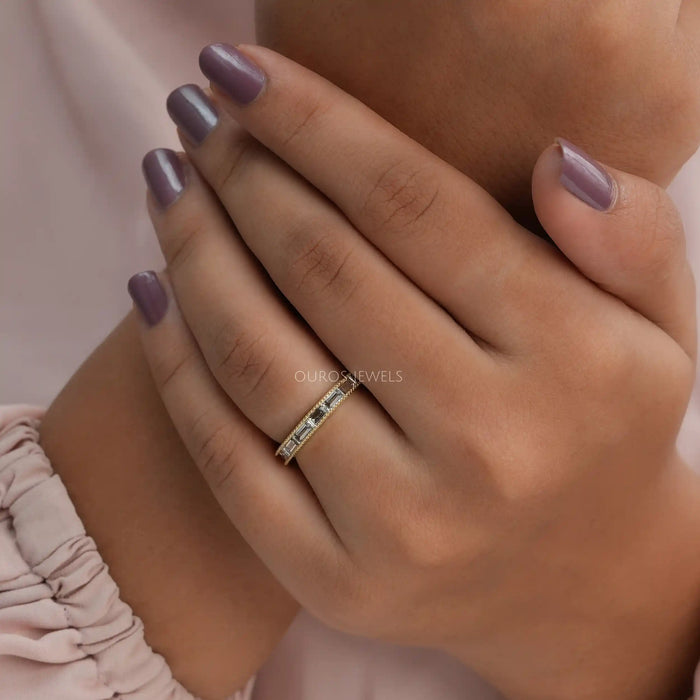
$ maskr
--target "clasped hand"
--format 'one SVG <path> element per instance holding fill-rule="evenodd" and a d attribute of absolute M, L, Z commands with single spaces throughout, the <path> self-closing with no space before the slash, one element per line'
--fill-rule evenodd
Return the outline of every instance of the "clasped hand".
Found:
<path fill-rule="evenodd" d="M 325 80 L 267 49 L 246 46 L 243 53 L 221 46 L 204 53 L 203 66 L 215 82 L 211 99 L 192 87 L 171 98 L 180 126 L 186 157 L 158 150 L 144 162 L 153 191 L 148 205 L 167 264 L 166 274 L 141 276 L 133 285 L 169 301 L 143 325 L 143 342 L 159 391 L 181 437 L 228 516 L 277 578 L 310 612 L 339 629 L 401 643 L 432 646 L 455 653 L 512 697 L 534 697 L 553 697 L 556 682 L 583 679 L 630 654 L 639 636 L 667 635 L 693 604 L 690 580 L 666 582 L 663 542 L 687 524 L 692 478 L 674 448 L 695 375 L 695 291 L 678 216 L 664 191 L 642 179 L 599 165 L 565 141 L 544 151 L 533 173 L 533 197 L 539 220 L 555 245 L 524 230 L 478 185 Z M 297 470 L 274 458 L 274 447 L 329 387 L 312 377 L 344 369 L 364 372 L 366 381 L 299 451 Z M 619 689 L 618 698 L 643 689 L 666 669 L 650 668 Z M 652 603 L 667 584 L 679 605 L 661 616 Z M 400 373 L 401 382 L 381 382 L 381 371 Z"/>

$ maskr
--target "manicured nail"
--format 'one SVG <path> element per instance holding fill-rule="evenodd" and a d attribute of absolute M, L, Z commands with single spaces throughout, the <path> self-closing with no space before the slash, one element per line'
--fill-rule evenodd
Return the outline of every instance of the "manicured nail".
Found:
<path fill-rule="evenodd" d="M 200 69 L 208 79 L 229 95 L 236 101 L 244 105 L 253 101 L 260 93 L 265 83 L 265 75 L 261 69 L 248 58 L 231 45 L 216 43 L 205 47 L 201 52 L 199 58 Z"/>
<path fill-rule="evenodd" d="M 560 177 L 561 184 L 571 193 L 590 206 L 599 211 L 608 211 L 612 206 L 616 196 L 616 186 L 614 181 L 604 168 L 583 151 L 564 139 L 556 139 L 562 154 L 562 163 Z"/>
<path fill-rule="evenodd" d="M 142 168 L 145 179 L 151 192 L 160 206 L 165 209 L 174 203 L 181 195 L 185 187 L 185 175 L 183 165 L 174 151 L 167 149 L 156 149 L 147 153 L 142 162 Z"/>
<path fill-rule="evenodd" d="M 149 326 L 153 326 L 160 322 L 166 313 L 168 305 L 167 295 L 158 277 L 154 271 L 144 271 L 136 274 L 129 279 L 127 287 L 130 295 L 142 316 Z"/>
<path fill-rule="evenodd" d="M 210 132 L 214 129 L 218 122 L 218 115 L 215 108 L 201 88 L 193 84 L 189 84 L 179 87 L 168 96 L 166 104 L 168 113 L 175 123 L 185 134 L 190 141 L 197 145 L 201 144 Z"/>

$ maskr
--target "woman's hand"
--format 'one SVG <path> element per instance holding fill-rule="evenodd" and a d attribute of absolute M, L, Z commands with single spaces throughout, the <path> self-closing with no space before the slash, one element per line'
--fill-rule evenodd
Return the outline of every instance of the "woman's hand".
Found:
<path fill-rule="evenodd" d="M 369 0 L 257 0 L 259 42 L 314 69 L 359 98 L 402 130 L 476 180 L 512 211 L 530 207 L 530 176 L 537 157 L 558 135 L 585 147 L 605 163 L 665 185 L 700 144 L 700 2 L 693 0 L 463 0 L 437 3 L 420 0 L 393 2 Z"/>
<path fill-rule="evenodd" d="M 165 291 L 151 273 L 134 277 L 130 287 L 149 324 L 142 337 L 156 382 L 175 425 L 226 513 L 270 569 L 304 606 L 332 626 L 397 642 L 435 646 L 457 654 L 511 698 L 667 698 L 686 682 L 698 641 L 700 500 L 698 482 L 676 455 L 675 440 L 690 394 L 695 366 L 694 288 L 678 216 L 663 191 L 635 177 L 602 169 L 568 144 L 547 149 L 534 173 L 534 198 L 542 224 L 564 254 L 521 228 L 480 188 L 331 84 L 270 51 L 247 46 L 246 56 L 221 46 L 203 51 L 202 68 L 217 83 L 216 112 L 196 88 L 179 89 L 169 101 L 191 163 L 162 150 L 145 158 L 152 217 L 169 267 Z M 273 449 L 329 385 L 297 378 L 344 367 L 360 373 L 367 388 L 352 395 L 298 453 L 298 470 L 283 468 Z"/>

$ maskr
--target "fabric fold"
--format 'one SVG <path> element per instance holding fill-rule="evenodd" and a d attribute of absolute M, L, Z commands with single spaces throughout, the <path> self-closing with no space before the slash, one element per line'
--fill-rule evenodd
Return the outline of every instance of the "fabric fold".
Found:
<path fill-rule="evenodd" d="M 153 651 L 145 641 L 143 623 L 119 597 L 119 591 L 92 538 L 88 536 L 60 478 L 53 470 L 38 442 L 39 410 L 23 407 L 8 407 L 0 409 L 0 696 L 20 700 L 43 698 L 54 700 L 98 700 L 117 697 L 126 700 L 194 700 L 194 696 L 174 679 L 164 658 Z M 244 691 L 233 696 L 237 700 L 251 698 L 252 681 Z"/>

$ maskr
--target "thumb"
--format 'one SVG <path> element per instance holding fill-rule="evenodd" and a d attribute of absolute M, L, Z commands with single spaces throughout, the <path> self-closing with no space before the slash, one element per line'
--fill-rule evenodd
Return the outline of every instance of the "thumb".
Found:
<path fill-rule="evenodd" d="M 640 178 L 601 165 L 574 145 L 561 139 L 540 156 L 533 173 L 533 200 L 540 223 L 563 254 L 587 277 L 601 288 L 616 296 L 667 332 L 694 360 L 696 348 L 695 284 L 687 258 L 683 226 L 679 214 L 666 192 L 657 186 Z"/>

